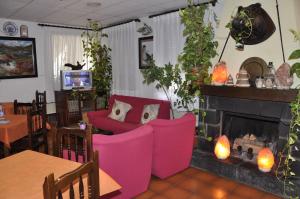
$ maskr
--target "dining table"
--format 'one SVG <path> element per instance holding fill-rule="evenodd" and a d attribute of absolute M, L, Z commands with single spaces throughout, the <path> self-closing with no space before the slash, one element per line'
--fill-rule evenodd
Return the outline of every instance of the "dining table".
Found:
<path fill-rule="evenodd" d="M 27 115 L 22 115 L 6 114 L 6 115 L 2 117 L 0 117 L 4 119 L 0 119 L 0 142 L 2 142 L 6 148 L 10 149 L 11 147 L 11 143 L 13 143 L 15 141 L 28 135 L 28 128 Z"/>
<path fill-rule="evenodd" d="M 82 164 L 80 163 L 60 158 L 37 152 L 28 150 L 22 152 L 5 158 L 0 160 L 0 198 L 7 199 L 25 198 L 28 199 L 43 199 L 43 184 L 46 176 L 53 172 L 56 179 L 66 173 L 76 169 Z M 99 167 L 99 184 L 100 196 L 119 190 L 121 187 L 114 179 L 101 169 Z M 74 190 L 77 191 L 78 182 L 74 182 Z M 63 194 L 68 194 L 67 189 Z"/>

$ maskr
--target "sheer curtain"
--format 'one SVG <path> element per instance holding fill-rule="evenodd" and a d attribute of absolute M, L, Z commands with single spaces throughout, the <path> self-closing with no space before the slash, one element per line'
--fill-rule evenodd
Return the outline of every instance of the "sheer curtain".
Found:
<path fill-rule="evenodd" d="M 69 63 L 76 64 L 78 60 L 81 64 L 86 59 L 83 56 L 83 51 L 82 40 L 81 35 L 82 31 L 74 30 L 70 30 L 50 28 L 45 28 L 45 63 L 47 75 L 46 82 L 46 86 L 47 96 L 49 92 L 49 99 L 51 102 L 54 101 L 54 90 L 60 90 L 61 87 L 60 82 L 60 70 L 68 69 L 70 68 L 65 68 L 64 64 Z M 84 67 L 87 69 L 87 66 Z"/>
<path fill-rule="evenodd" d="M 118 94 L 136 96 L 140 96 L 138 82 L 139 82 L 138 65 L 138 47 L 136 27 L 136 22 L 132 22 L 109 28 L 103 30 L 103 33 L 109 34 L 106 42 L 111 49 L 112 71 L 113 82 L 112 89 L 112 94 Z"/>
<path fill-rule="evenodd" d="M 185 40 L 183 36 L 184 25 L 181 24 L 181 20 L 178 11 L 173 13 L 167 14 L 156 17 L 153 18 L 153 35 L 154 39 L 153 46 L 153 53 L 155 61 L 158 66 L 162 66 L 167 63 L 176 64 L 178 55 L 181 53 L 184 46 Z"/>
<path fill-rule="evenodd" d="M 153 41 L 154 39 L 153 46 L 153 54 L 156 64 L 157 65 L 162 67 L 166 64 L 170 63 L 174 65 L 178 63 L 177 59 L 179 54 L 182 52 L 185 42 L 185 38 L 183 35 L 184 26 L 181 22 L 180 15 L 179 17 L 179 12 L 175 12 L 168 14 L 159 16 L 153 18 Z M 164 93 L 159 90 L 155 90 L 155 98 L 163 99 L 167 99 Z M 173 96 L 174 101 L 177 96 Z M 173 92 L 171 90 L 170 94 Z"/>

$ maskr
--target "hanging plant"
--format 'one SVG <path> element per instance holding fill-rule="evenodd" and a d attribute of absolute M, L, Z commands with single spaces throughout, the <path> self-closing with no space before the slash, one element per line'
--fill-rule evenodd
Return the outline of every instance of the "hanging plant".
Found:
<path fill-rule="evenodd" d="M 293 51 L 291 55 L 289 56 L 289 60 L 297 60 L 297 62 L 292 65 L 291 71 L 291 75 L 296 74 L 299 79 L 300 77 L 300 49 L 296 49 L 298 50 Z M 294 40 L 299 42 L 300 40 L 300 32 L 296 32 L 295 30 L 290 30 L 291 32 L 294 36 Z"/>
<path fill-rule="evenodd" d="M 276 171 L 276 176 L 283 184 L 283 193 L 285 197 L 299 199 L 299 197 L 297 194 L 297 185 L 294 184 L 292 178 L 296 175 L 292 168 L 292 165 L 295 160 L 293 156 L 293 152 L 300 151 L 296 144 L 300 137 L 300 91 L 298 88 L 298 93 L 295 101 L 290 104 L 292 117 L 287 142 L 283 149 L 279 154 L 279 162 Z M 291 73 L 296 73 L 299 78 L 300 71 L 300 63 L 296 62 L 292 67 L 293 72 Z M 300 59 L 300 50 L 294 50 L 288 59 Z M 300 41 L 300 34 L 295 31 L 291 30 L 295 38 L 295 41 Z"/>
<path fill-rule="evenodd" d="M 200 104 L 205 102 L 202 95 L 200 86 L 205 83 L 210 83 L 211 78 L 208 71 L 212 66 L 211 59 L 217 55 L 216 49 L 218 45 L 217 41 L 214 41 L 214 32 L 211 22 L 204 22 L 204 16 L 208 5 L 203 5 L 198 6 L 194 5 L 192 0 L 188 0 L 188 7 L 185 9 L 180 11 L 181 22 L 184 24 L 185 28 L 183 32 L 183 36 L 186 37 L 185 45 L 182 53 L 178 59 L 183 71 L 185 74 L 185 78 L 181 85 L 177 90 L 177 95 L 181 98 L 176 101 L 176 106 L 185 108 L 188 110 L 193 112 L 201 117 L 203 123 L 207 112 L 200 110 Z M 203 124 L 199 134 L 210 140 Z M 197 108 L 195 107 L 195 103 L 198 98 L 199 103 Z"/>
<path fill-rule="evenodd" d="M 253 27 L 252 20 L 254 19 L 250 17 L 249 12 L 248 10 L 244 9 L 241 7 L 239 7 L 239 9 L 235 16 L 231 16 L 231 18 L 230 22 L 227 23 L 226 28 L 229 28 L 231 33 L 231 34 L 236 42 L 237 43 L 244 44 L 244 39 L 246 39 L 250 37 L 252 33 Z"/>
<path fill-rule="evenodd" d="M 260 3 L 256 3 L 250 5 L 246 7 L 239 6 L 236 15 L 232 16 L 230 22 L 225 26 L 230 29 L 230 34 L 234 40 L 238 43 L 248 45 L 254 45 L 262 42 L 266 40 L 275 32 L 276 28 L 274 23 L 271 18 L 266 11 L 262 8 Z"/>

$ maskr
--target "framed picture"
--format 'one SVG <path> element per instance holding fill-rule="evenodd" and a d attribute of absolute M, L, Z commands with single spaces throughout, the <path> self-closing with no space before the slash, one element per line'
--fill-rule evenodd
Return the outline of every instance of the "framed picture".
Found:
<path fill-rule="evenodd" d="M 149 36 L 151 37 L 147 37 L 139 38 L 139 69 L 145 69 L 149 67 L 147 64 L 147 62 L 152 56 L 153 58 L 153 36 Z"/>
<path fill-rule="evenodd" d="M 5 37 L 0 37 L 0 79 L 24 78 L 35 77 L 39 76 L 38 75 L 37 71 L 36 52 L 35 39 L 33 38 Z"/>

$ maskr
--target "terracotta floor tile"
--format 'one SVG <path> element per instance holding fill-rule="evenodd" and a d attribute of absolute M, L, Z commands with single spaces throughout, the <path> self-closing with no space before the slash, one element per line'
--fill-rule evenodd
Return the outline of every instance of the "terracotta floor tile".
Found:
<path fill-rule="evenodd" d="M 202 171 L 196 168 L 191 167 L 187 169 L 182 172 L 182 174 L 189 176 L 193 176 L 195 174 L 200 172 L 198 171 Z"/>
<path fill-rule="evenodd" d="M 197 178 L 202 181 L 207 183 L 211 183 L 215 181 L 215 180 L 221 178 L 208 172 L 202 171 L 200 169 L 200 172 L 194 174 L 193 177 L 196 178 Z"/>
<path fill-rule="evenodd" d="M 260 199 L 265 193 L 261 191 L 254 188 L 249 187 L 249 186 L 244 185 L 240 185 L 238 186 L 237 187 L 237 188 L 233 190 L 234 194 L 238 195 L 245 198 L 246 199 Z"/>
<path fill-rule="evenodd" d="M 158 194 L 153 196 L 152 195 L 151 199 L 170 199 L 165 196 Z"/>
<path fill-rule="evenodd" d="M 238 187 L 240 185 L 235 182 L 231 180 L 224 178 L 219 178 L 217 179 L 212 182 L 212 186 L 216 187 L 221 188 L 227 191 L 231 191 Z"/>
<path fill-rule="evenodd" d="M 182 182 L 190 177 L 188 176 L 187 176 L 181 173 L 180 173 L 176 175 L 174 175 L 165 179 L 166 181 L 173 184 L 174 185 L 175 185 Z"/>
<path fill-rule="evenodd" d="M 185 190 L 178 187 L 172 187 L 168 189 L 162 194 L 168 198 L 173 199 L 186 199 L 193 194 Z"/>
<path fill-rule="evenodd" d="M 148 199 L 155 195 L 156 194 L 152 191 L 149 190 L 145 192 L 136 197 L 136 199 Z"/>
<path fill-rule="evenodd" d="M 151 180 L 149 187 L 149 191 L 150 190 L 157 193 L 160 192 L 161 192 L 166 189 L 170 187 L 171 185 L 170 183 L 166 181 L 159 180 L 155 179 L 157 180 Z"/>
<path fill-rule="evenodd" d="M 194 193 L 198 193 L 201 190 L 207 188 L 208 185 L 205 184 L 199 180 L 194 178 L 191 178 L 187 179 L 183 181 L 178 184 L 177 183 L 177 187 L 180 187 L 186 190 Z"/>
<path fill-rule="evenodd" d="M 264 196 L 260 199 L 282 199 L 282 197 L 280 197 L 270 194 L 267 194 L 263 195 Z"/>
<path fill-rule="evenodd" d="M 207 187 L 203 189 L 198 192 L 199 195 L 204 196 L 208 199 L 221 199 L 225 197 L 226 196 L 230 195 L 230 192 L 223 188 L 215 187 L 211 186 L 207 186 Z"/>

